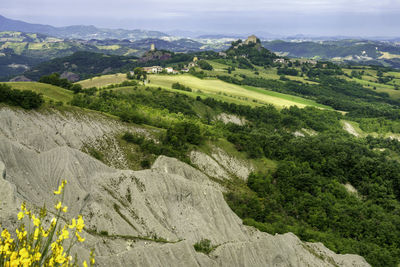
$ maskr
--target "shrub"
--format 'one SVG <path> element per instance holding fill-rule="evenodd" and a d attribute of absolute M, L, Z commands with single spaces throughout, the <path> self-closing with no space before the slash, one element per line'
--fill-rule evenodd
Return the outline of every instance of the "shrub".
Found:
<path fill-rule="evenodd" d="M 201 252 L 207 254 L 211 253 L 216 247 L 211 245 L 211 241 L 208 239 L 203 239 L 198 242 L 194 244 L 194 248 L 197 252 Z"/>
<path fill-rule="evenodd" d="M 198 60 L 198 64 L 201 69 L 206 70 L 213 70 L 213 69 L 212 65 L 208 63 L 208 62 L 204 60 L 200 60 L 199 62 Z"/>
<path fill-rule="evenodd" d="M 149 160 L 147 159 L 145 159 L 140 162 L 141 167 L 147 169 L 145 168 L 150 168 L 151 164 Z"/>
<path fill-rule="evenodd" d="M 171 89 L 175 89 L 185 91 L 192 92 L 192 89 L 189 87 L 187 87 L 183 85 L 178 82 L 174 83 L 173 83 L 171 87 L 173 88 Z"/>
<path fill-rule="evenodd" d="M 28 90 L 26 90 L 22 91 L 17 89 L 13 89 L 9 86 L 5 84 L 0 84 L 0 102 L 1 102 L 15 106 L 20 106 L 24 108 L 25 109 L 33 109 L 38 108 L 44 103 L 43 96 L 32 91 Z"/>
<path fill-rule="evenodd" d="M 64 192 L 64 187 L 67 182 L 63 180 L 57 191 L 53 191 L 55 195 L 61 195 L 61 199 L 55 206 L 56 212 L 56 216 L 51 219 L 51 223 L 46 230 L 43 223 L 47 218 L 47 211 L 45 207 L 41 209 L 39 215 L 34 213 L 26 207 L 25 202 L 21 206 L 21 211 L 17 214 L 19 225 L 14 236 L 6 229 L 2 229 L 0 240 L 0 266 L 68 266 L 77 265 L 76 258 L 73 262 L 73 257 L 69 254 L 71 248 L 78 242 L 84 242 L 85 239 L 80 236 L 84 227 L 84 220 L 80 214 L 77 219 L 72 219 L 71 224 L 66 224 L 62 227 L 60 225 L 62 214 L 67 212 L 67 207 L 63 206 Z M 93 250 L 90 254 L 90 267 L 95 263 Z M 25 225 L 22 221 L 25 217 L 29 218 L 28 225 Z M 86 260 L 82 266 L 87 266 Z M 70 239 L 70 233 L 72 233 L 72 237 Z M 66 243 L 69 238 L 69 244 Z M 65 251 L 64 246 L 68 248 Z"/>
<path fill-rule="evenodd" d="M 53 74 L 42 76 L 39 80 L 39 82 L 44 83 L 45 83 L 57 86 L 70 90 L 72 90 L 74 91 L 78 89 L 78 87 L 76 87 L 73 89 L 72 89 L 73 85 L 73 84 L 66 79 L 64 78 L 60 78 L 60 74 L 58 73 L 51 73 Z"/>
<path fill-rule="evenodd" d="M 90 155 L 98 160 L 102 161 L 104 157 L 104 154 L 94 148 L 89 148 L 88 151 Z"/>

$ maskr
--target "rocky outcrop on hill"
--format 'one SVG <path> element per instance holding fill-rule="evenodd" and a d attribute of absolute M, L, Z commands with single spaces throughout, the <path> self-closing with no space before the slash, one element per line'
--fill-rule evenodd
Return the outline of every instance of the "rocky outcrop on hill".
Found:
<path fill-rule="evenodd" d="M 96 263 L 100 266 L 338 266 L 370 266 L 362 257 L 355 255 L 337 255 L 320 244 L 303 243 L 294 234 L 270 235 L 244 225 L 241 220 L 229 207 L 223 197 L 222 188 L 201 171 L 173 158 L 160 156 L 150 169 L 139 171 L 123 170 L 108 166 L 78 150 L 88 142 L 126 130 L 127 126 L 113 120 L 94 114 L 87 115 L 55 112 L 47 114 L 0 108 L 0 192 L 3 196 L 0 205 L 0 219 L 3 224 L 11 226 L 15 223 L 15 215 L 21 201 L 26 201 L 32 205 L 41 206 L 46 202 L 50 208 L 55 200 L 52 191 L 59 183 L 61 179 L 67 179 L 68 183 L 65 193 L 65 201 L 70 211 L 67 216 L 75 217 L 79 214 L 83 214 L 86 225 L 85 241 L 77 251 L 79 255 L 85 255 L 92 246 L 96 249 Z M 202 239 L 209 239 L 216 248 L 208 255 L 195 251 L 193 245 Z M 215 161 L 232 169 L 233 160 L 222 159 L 223 152 L 216 151 L 211 157 Z M 131 132 L 145 130 L 129 128 Z M 220 172 L 222 180 L 225 172 Z"/>
<path fill-rule="evenodd" d="M 32 81 L 32 80 L 22 75 L 18 76 L 17 76 L 9 80 L 11 82 L 27 82 Z"/>
<path fill-rule="evenodd" d="M 247 124 L 246 123 L 245 119 L 238 116 L 232 114 L 222 113 L 216 117 L 216 119 L 221 121 L 226 124 L 231 123 L 242 126 L 243 125 Z"/>
<path fill-rule="evenodd" d="M 80 77 L 78 74 L 71 72 L 66 71 L 61 74 L 60 78 L 66 78 L 68 81 L 73 82 L 79 81 Z"/>

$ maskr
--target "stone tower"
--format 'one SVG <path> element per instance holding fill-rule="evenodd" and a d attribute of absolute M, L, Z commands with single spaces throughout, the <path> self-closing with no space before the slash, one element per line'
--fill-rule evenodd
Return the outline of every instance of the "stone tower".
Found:
<path fill-rule="evenodd" d="M 247 44 L 245 45 L 252 43 L 257 43 L 257 37 L 255 35 L 251 35 L 251 37 L 250 35 L 244 43 Z"/>

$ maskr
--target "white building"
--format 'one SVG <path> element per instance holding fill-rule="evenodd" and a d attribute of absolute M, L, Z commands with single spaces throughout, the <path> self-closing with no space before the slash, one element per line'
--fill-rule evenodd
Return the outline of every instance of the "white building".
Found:
<path fill-rule="evenodd" d="M 163 70 L 164 69 L 160 66 L 154 66 L 150 67 L 145 67 L 143 68 L 145 72 L 146 71 L 148 73 L 155 73 L 153 74 L 161 73 Z"/>

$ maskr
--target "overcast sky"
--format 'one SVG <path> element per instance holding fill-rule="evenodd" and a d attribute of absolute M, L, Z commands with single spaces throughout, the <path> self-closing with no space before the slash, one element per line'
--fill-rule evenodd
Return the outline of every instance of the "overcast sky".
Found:
<path fill-rule="evenodd" d="M 54 0 L 0 0 L 0 14 L 9 18 L 23 20 L 29 22 L 62 26 L 82 24 L 108 28 L 147 29 L 164 31 L 177 30 L 203 31 L 213 33 L 249 33 L 260 31 L 283 35 L 302 34 L 318 35 L 375 36 L 400 36 L 400 0 L 253 0 L 148 0 L 70 0 L 66 1 Z"/>

